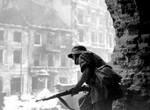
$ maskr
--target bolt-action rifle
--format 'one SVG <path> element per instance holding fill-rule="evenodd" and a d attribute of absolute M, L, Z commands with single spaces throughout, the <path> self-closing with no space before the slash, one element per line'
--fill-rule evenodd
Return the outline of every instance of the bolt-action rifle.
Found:
<path fill-rule="evenodd" d="M 36 102 L 49 100 L 52 99 L 57 98 L 67 107 L 71 110 L 75 110 L 71 108 L 63 98 L 61 98 L 62 96 L 71 95 L 72 95 L 72 90 L 71 89 L 66 91 L 65 91 L 54 95 L 49 97 L 37 100 L 36 101 Z M 76 88 L 76 92 L 75 90 L 73 94 L 78 94 L 80 92 L 85 91 L 89 91 L 89 88 L 85 86 L 83 86 L 81 87 L 77 89 Z"/>

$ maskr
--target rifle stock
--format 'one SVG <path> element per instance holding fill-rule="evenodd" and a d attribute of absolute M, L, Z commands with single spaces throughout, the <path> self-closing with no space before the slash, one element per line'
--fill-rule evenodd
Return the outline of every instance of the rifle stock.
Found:
<path fill-rule="evenodd" d="M 49 100 L 52 99 L 57 98 L 68 95 L 72 94 L 71 89 L 66 91 L 65 91 L 54 95 L 49 97 L 37 100 L 36 101 L 36 102 Z M 75 94 L 77 94 L 82 91 L 89 91 L 89 88 L 85 86 L 83 86 L 78 89 L 77 90 Z"/>

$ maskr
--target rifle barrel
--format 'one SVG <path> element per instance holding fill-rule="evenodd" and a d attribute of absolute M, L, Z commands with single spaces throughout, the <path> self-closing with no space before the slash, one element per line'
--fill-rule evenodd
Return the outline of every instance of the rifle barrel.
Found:
<path fill-rule="evenodd" d="M 48 100 L 59 97 L 67 95 L 71 94 L 70 93 L 70 91 L 64 91 L 66 92 L 59 93 L 55 95 L 45 98 L 44 99 L 44 100 Z"/>
<path fill-rule="evenodd" d="M 71 94 L 71 90 L 67 90 L 67 91 L 59 93 L 55 95 L 45 98 L 38 100 L 36 100 L 36 102 L 49 100 L 55 98 L 57 98 L 63 96 L 70 95 Z M 78 93 L 82 91 L 89 91 L 89 88 L 84 86 L 80 88 L 79 88 L 76 93 Z"/>

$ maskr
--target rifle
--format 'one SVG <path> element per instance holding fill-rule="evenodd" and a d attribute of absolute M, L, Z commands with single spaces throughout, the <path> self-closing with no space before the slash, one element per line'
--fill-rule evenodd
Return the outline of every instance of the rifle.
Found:
<path fill-rule="evenodd" d="M 63 92 L 59 93 L 49 97 L 37 100 L 36 101 L 36 102 L 49 100 L 52 99 L 57 98 L 68 95 L 71 95 L 72 93 L 71 89 L 69 90 L 67 90 Z M 79 88 L 75 91 L 75 94 L 79 94 L 77 93 L 84 91 L 89 91 L 89 88 L 85 86 L 83 86 Z"/>
<path fill-rule="evenodd" d="M 37 100 L 36 101 L 36 102 L 50 100 L 51 99 L 58 98 L 68 109 L 73 110 L 75 109 L 71 108 L 63 98 L 61 98 L 62 96 L 71 95 L 72 93 L 71 89 L 66 91 L 65 91 L 52 96 L 45 98 Z M 87 88 L 89 87 L 83 86 L 79 88 L 75 91 L 75 94 L 79 94 L 77 93 L 84 91 L 88 91 L 91 89 Z"/>

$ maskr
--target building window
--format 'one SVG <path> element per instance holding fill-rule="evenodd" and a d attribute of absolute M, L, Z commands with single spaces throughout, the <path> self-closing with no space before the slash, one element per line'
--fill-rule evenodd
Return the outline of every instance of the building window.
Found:
<path fill-rule="evenodd" d="M 96 32 L 92 32 L 91 35 L 92 43 L 97 43 L 97 37 Z"/>
<path fill-rule="evenodd" d="M 58 67 L 61 65 L 61 57 L 60 53 L 54 53 L 54 57 L 53 55 L 54 59 L 54 65 Z"/>
<path fill-rule="evenodd" d="M 61 66 L 67 66 L 67 60 L 66 55 L 62 55 L 61 58 Z"/>
<path fill-rule="evenodd" d="M 14 41 L 20 43 L 21 43 L 22 37 L 22 33 L 17 31 L 15 31 L 14 34 Z"/>
<path fill-rule="evenodd" d="M 97 24 L 97 17 L 95 13 L 94 12 L 91 16 L 91 22 L 95 27 Z"/>
<path fill-rule="evenodd" d="M 52 53 L 48 55 L 48 66 L 54 66 L 54 57 Z"/>
<path fill-rule="evenodd" d="M 75 66 L 74 65 L 74 61 L 72 59 L 68 59 L 69 65 L 71 67 Z"/>
<path fill-rule="evenodd" d="M 2 30 L 0 30 L 0 41 L 4 41 L 4 31 Z"/>
<path fill-rule="evenodd" d="M 15 77 L 17 78 L 12 78 L 11 81 L 11 94 L 15 95 L 16 94 L 20 94 L 21 92 L 21 78 L 19 77 Z"/>
<path fill-rule="evenodd" d="M 39 54 L 38 54 L 34 56 L 34 66 L 40 66 L 41 55 Z"/>
<path fill-rule="evenodd" d="M 15 50 L 13 53 L 13 60 L 14 64 L 18 64 L 23 63 L 21 62 L 22 58 L 21 50 Z"/>
<path fill-rule="evenodd" d="M 78 30 L 79 37 L 79 41 L 82 42 L 84 41 L 84 31 L 85 30 L 82 29 Z"/>
<path fill-rule="evenodd" d="M 109 25 L 107 21 L 106 14 L 105 13 L 98 18 L 99 22 L 98 20 L 99 24 L 100 30 L 105 29 L 105 28 L 107 25 L 108 24 Z M 109 28 L 111 26 L 110 24 Z"/>
<path fill-rule="evenodd" d="M 77 17 L 78 21 L 79 24 L 83 24 L 84 22 L 84 11 L 82 9 L 78 9 Z"/>
<path fill-rule="evenodd" d="M 60 41 L 61 41 L 61 38 L 63 36 L 63 34 L 60 35 L 54 32 L 50 32 L 50 33 L 49 32 L 47 37 L 47 43 L 49 47 L 54 49 L 58 48 L 61 45 L 61 42 Z M 61 36 L 61 37 L 60 37 Z"/>
<path fill-rule="evenodd" d="M 100 32 L 98 34 L 98 40 L 99 44 L 104 46 L 105 42 L 105 38 L 104 33 Z"/>
<path fill-rule="evenodd" d="M 47 36 L 47 43 L 51 45 L 55 44 L 55 35 L 56 37 L 55 32 L 49 32 Z"/>
<path fill-rule="evenodd" d="M 3 64 L 4 55 L 3 54 L 4 50 L 0 49 L 0 64 Z"/>
<path fill-rule="evenodd" d="M 32 92 L 37 92 L 43 89 L 44 89 L 44 81 L 38 79 L 40 78 L 37 77 L 32 77 Z"/>
<path fill-rule="evenodd" d="M 35 33 L 34 38 L 34 44 L 37 46 L 41 46 L 41 34 Z"/>

